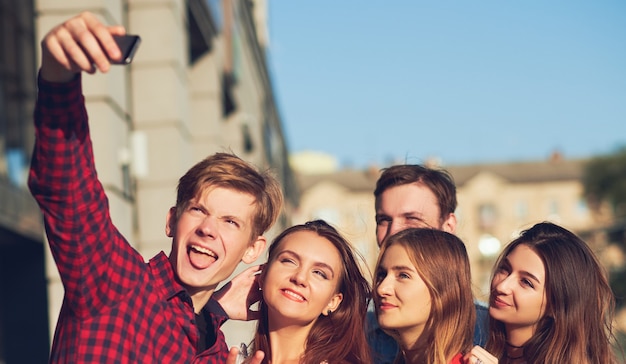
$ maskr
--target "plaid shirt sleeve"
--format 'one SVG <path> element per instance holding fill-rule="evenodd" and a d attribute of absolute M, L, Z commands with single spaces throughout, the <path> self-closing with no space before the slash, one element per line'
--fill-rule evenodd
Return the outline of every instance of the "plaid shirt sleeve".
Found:
<path fill-rule="evenodd" d="M 76 316 L 84 318 L 92 316 L 122 299 L 138 281 L 143 259 L 126 241 L 113 225 L 109 215 L 108 201 L 96 173 L 86 111 L 82 94 L 81 79 L 79 74 L 73 81 L 65 84 L 52 84 L 39 79 L 39 95 L 35 111 L 36 141 L 32 159 L 29 180 L 30 190 L 42 209 L 48 240 L 65 289 L 65 303 L 69 305 Z"/>

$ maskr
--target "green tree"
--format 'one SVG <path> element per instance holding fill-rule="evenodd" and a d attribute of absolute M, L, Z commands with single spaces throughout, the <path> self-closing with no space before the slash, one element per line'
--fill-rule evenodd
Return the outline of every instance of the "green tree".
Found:
<path fill-rule="evenodd" d="M 626 216 L 626 146 L 622 146 L 613 154 L 598 156 L 591 159 L 585 167 L 583 175 L 583 183 L 585 196 L 592 208 L 596 208 L 603 203 L 607 203 L 611 206 L 614 216 L 618 219 Z"/>

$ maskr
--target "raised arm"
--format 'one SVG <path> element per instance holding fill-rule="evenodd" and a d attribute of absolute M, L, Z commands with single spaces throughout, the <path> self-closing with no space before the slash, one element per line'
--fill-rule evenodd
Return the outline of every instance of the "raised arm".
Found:
<path fill-rule="evenodd" d="M 142 257 L 130 247 L 111 222 L 107 198 L 97 176 L 79 74 L 84 71 L 95 72 L 92 61 L 104 72 L 109 68 L 108 57 L 116 57 L 115 51 L 106 47 L 118 48 L 111 38 L 111 34 L 123 34 L 124 29 L 120 27 L 105 27 L 91 13 L 83 13 L 58 26 L 48 33 L 42 42 L 42 64 L 40 72 L 39 91 L 35 112 L 36 139 L 29 178 L 29 186 L 43 213 L 49 243 L 65 288 L 65 301 L 79 317 L 93 311 L 116 304 L 137 283 Z"/>

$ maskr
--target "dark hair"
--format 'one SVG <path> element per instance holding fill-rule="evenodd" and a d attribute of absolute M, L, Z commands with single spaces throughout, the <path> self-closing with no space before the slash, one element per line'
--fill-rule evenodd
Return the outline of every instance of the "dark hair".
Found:
<path fill-rule="evenodd" d="M 339 281 L 338 291 L 343 294 L 343 300 L 335 311 L 328 315 L 320 315 L 312 327 L 307 339 L 304 353 L 301 359 L 301 363 L 310 364 L 319 364 L 325 361 L 336 363 L 344 362 L 353 363 L 371 364 L 371 358 L 363 327 L 371 292 L 370 284 L 362 273 L 357 258 L 364 262 L 363 258 L 354 250 L 348 241 L 339 234 L 337 230 L 322 220 L 314 220 L 304 224 L 292 226 L 284 231 L 274 239 L 268 250 L 268 265 L 274 261 L 279 250 L 278 248 L 285 237 L 293 233 L 301 231 L 308 231 L 313 232 L 331 242 L 338 251 L 342 262 L 342 269 Z M 266 355 L 263 363 L 268 363 L 272 356 L 269 338 L 268 313 L 267 306 L 261 300 L 260 308 L 261 318 L 258 323 L 253 345 L 255 350 L 263 350 Z"/>
<path fill-rule="evenodd" d="M 418 273 L 428 288 L 431 301 L 431 309 L 423 334 L 428 335 L 424 341 L 428 346 L 423 349 L 423 363 L 446 363 L 456 354 L 469 351 L 472 347 L 473 333 L 476 315 L 473 300 L 470 265 L 465 245 L 459 238 L 454 235 L 444 231 L 426 228 L 410 228 L 399 232 L 386 239 L 381 248 L 375 272 L 374 294 L 381 281 L 379 277 L 379 267 L 387 249 L 394 245 L 403 247 Z M 399 352 L 396 362 L 404 362 Z"/>
<path fill-rule="evenodd" d="M 449 215 L 455 211 L 457 207 L 456 187 L 453 178 L 446 170 L 430 168 L 422 165 L 414 164 L 416 165 L 396 165 L 383 169 L 381 175 L 376 183 L 374 194 L 377 204 L 381 194 L 386 190 L 395 186 L 417 183 L 423 184 L 431 190 L 436 196 L 440 212 L 440 221 L 441 223 L 447 219 Z"/>
<path fill-rule="evenodd" d="M 528 363 L 572 363 L 603 364 L 616 362 L 610 343 L 612 337 L 612 320 L 615 300 L 604 270 L 593 252 L 584 241 L 568 230 L 552 223 L 544 222 L 535 225 L 531 228 L 522 232 L 520 236 L 509 244 L 500 255 L 494 268 L 494 274 L 508 255 L 519 245 L 527 246 L 540 257 L 545 268 L 546 279 L 545 284 L 546 307 L 543 317 L 538 321 L 536 331 L 524 346 L 524 357 Z M 490 336 L 486 348 L 497 357 L 504 358 L 506 354 L 506 333 L 504 323 L 490 318 Z"/>
<path fill-rule="evenodd" d="M 255 211 L 251 239 L 261 235 L 271 227 L 277 219 L 282 209 L 283 199 L 281 187 L 274 177 L 267 171 L 261 172 L 251 165 L 233 154 L 225 153 L 217 153 L 199 162 L 191 168 L 180 178 L 177 189 L 176 212 L 176 218 L 178 219 L 189 202 L 215 187 L 223 187 L 250 194 L 255 198 Z"/>

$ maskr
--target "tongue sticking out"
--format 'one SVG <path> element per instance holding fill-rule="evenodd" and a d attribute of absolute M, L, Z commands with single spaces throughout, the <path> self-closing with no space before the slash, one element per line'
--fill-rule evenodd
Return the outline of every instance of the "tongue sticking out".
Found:
<path fill-rule="evenodd" d="M 189 250 L 189 258 L 192 265 L 193 266 L 198 269 L 205 269 L 209 267 L 212 263 L 216 261 L 216 258 L 208 252 L 205 252 L 204 249 L 201 250 L 192 246 Z"/>

